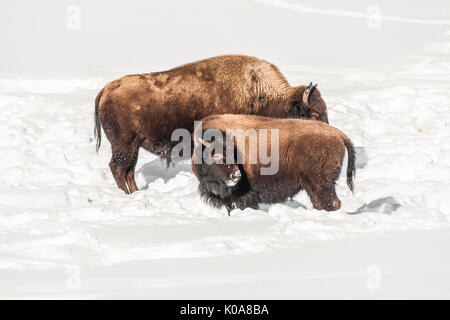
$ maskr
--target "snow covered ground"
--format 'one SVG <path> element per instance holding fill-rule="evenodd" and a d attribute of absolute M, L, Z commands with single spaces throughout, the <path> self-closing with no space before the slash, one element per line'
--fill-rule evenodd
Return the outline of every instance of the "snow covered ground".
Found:
<path fill-rule="evenodd" d="M 440 41 L 423 40 L 416 52 L 375 65 L 329 65 L 306 61 L 277 63 L 292 85 L 316 81 L 328 105 L 330 123 L 344 131 L 357 146 L 358 156 L 355 194 L 350 193 L 342 176 L 336 190 L 342 202 L 341 210 L 331 213 L 314 211 L 305 193 L 298 194 L 293 201 L 264 207 L 260 210 L 233 211 L 229 218 L 224 210 L 216 210 L 203 203 L 197 193 L 197 182 L 187 162 L 170 167 L 142 149 L 137 167 L 137 181 L 141 191 L 127 196 L 117 188 L 108 167 L 110 149 L 106 138 L 97 156 L 93 133 L 93 100 L 100 87 L 123 73 L 98 72 L 92 77 L 39 77 L 40 73 L 2 77 L 0 84 L 0 298 L 7 298 L 377 298 L 450 298 L 450 97 L 450 33 L 440 32 Z M 276 11 L 279 16 L 301 14 L 297 7 L 255 1 L 262 4 L 261 10 Z M 339 9 L 318 9 L 325 20 L 343 16 Z"/>

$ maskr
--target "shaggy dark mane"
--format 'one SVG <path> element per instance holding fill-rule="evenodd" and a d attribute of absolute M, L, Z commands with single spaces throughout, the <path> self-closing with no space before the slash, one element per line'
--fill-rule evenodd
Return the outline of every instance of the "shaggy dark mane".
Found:
<path fill-rule="evenodd" d="M 240 182 L 232 189 L 230 193 L 224 196 L 214 194 L 210 191 L 211 189 L 206 177 L 199 177 L 199 192 L 202 199 L 210 205 L 216 208 L 221 208 L 225 206 L 229 212 L 233 209 L 238 208 L 243 210 L 248 207 L 255 209 L 258 209 L 260 200 L 258 195 L 255 191 L 251 189 L 250 184 L 246 175 L 241 166 L 242 177 Z M 221 188 L 228 188 L 224 184 Z M 213 183 L 219 183 L 218 181 Z"/>

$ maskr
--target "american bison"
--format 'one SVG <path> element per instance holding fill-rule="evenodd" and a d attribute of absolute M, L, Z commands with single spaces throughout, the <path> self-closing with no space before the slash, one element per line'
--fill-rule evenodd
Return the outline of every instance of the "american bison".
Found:
<path fill-rule="evenodd" d="M 199 180 L 199 191 L 201 196 L 212 205 L 219 208 L 225 206 L 229 212 L 233 208 L 258 208 L 259 203 L 277 203 L 293 197 L 302 189 L 306 191 L 315 209 L 320 210 L 333 211 L 339 209 L 341 204 L 335 192 L 335 183 L 339 176 L 346 149 L 348 153 L 347 178 L 348 187 L 353 191 L 353 180 L 355 172 L 355 151 L 349 138 L 338 129 L 319 121 L 295 119 L 280 119 L 249 115 L 238 115 L 227 114 L 210 116 L 203 119 L 201 131 L 196 130 L 193 138 L 196 143 L 196 151 L 199 146 L 208 147 L 199 155 L 213 153 L 215 161 L 210 164 L 201 163 L 194 159 L 199 153 L 195 152 L 192 162 L 192 170 Z M 278 171 L 272 175 L 261 174 L 261 168 L 264 166 L 259 158 L 252 164 L 249 158 L 251 148 L 249 131 L 262 132 L 263 128 L 267 130 L 266 146 L 270 153 L 278 153 Z M 199 136 L 216 128 L 222 135 L 227 133 L 233 143 L 222 149 L 212 148 L 211 143 Z M 255 139 L 259 157 L 261 149 L 266 144 L 261 144 L 262 135 L 257 134 Z M 226 152 L 232 152 L 231 160 L 236 163 L 225 162 L 220 163 L 220 159 L 229 159 Z M 274 129 L 277 129 L 278 145 L 272 144 L 275 138 Z M 241 164 L 236 164 L 238 154 L 242 156 Z M 237 140 L 244 141 L 241 145 Z"/>
<path fill-rule="evenodd" d="M 101 143 L 101 126 L 111 143 L 112 157 L 109 166 L 117 184 L 125 193 L 131 193 L 138 189 L 134 177 L 134 173 L 140 147 L 160 156 L 169 162 L 172 149 L 177 142 L 171 141 L 171 135 L 174 129 L 183 128 L 193 132 L 194 121 L 209 115 L 229 113 L 242 114 L 254 114 L 282 118 L 310 118 L 328 122 L 325 102 L 315 85 L 291 87 L 276 66 L 257 58 L 238 55 L 224 55 L 180 66 L 167 71 L 125 76 L 109 83 L 100 91 L 95 100 L 95 133 L 97 141 L 97 152 Z"/>

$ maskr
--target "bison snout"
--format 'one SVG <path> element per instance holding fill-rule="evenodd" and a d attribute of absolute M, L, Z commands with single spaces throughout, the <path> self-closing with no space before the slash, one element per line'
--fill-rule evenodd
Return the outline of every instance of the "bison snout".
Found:
<path fill-rule="evenodd" d="M 239 181 L 241 178 L 241 172 L 238 170 L 234 171 L 236 172 L 230 174 L 230 179 L 234 181 Z"/>
<path fill-rule="evenodd" d="M 240 181 L 241 177 L 241 172 L 238 170 L 235 171 L 229 175 L 229 181 L 227 183 L 228 186 L 230 187 L 234 186 Z"/>
<path fill-rule="evenodd" d="M 231 176 L 231 178 L 237 179 L 241 177 L 241 172 L 238 170 L 237 170 L 229 176 Z"/>

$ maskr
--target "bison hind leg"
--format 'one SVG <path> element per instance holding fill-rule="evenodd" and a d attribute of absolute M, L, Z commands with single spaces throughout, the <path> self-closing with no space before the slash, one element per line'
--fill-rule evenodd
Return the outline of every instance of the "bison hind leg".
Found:
<path fill-rule="evenodd" d="M 131 153 L 132 160 L 130 165 L 127 169 L 126 178 L 126 180 L 130 193 L 132 193 L 138 190 L 138 188 L 135 179 L 135 169 L 137 162 L 139 147 L 135 150 L 135 151 Z"/>
<path fill-rule="evenodd" d="M 114 178 L 118 187 L 121 189 L 127 194 L 135 192 L 138 188 L 134 177 L 135 171 L 135 167 L 137 162 L 138 156 L 138 151 L 140 146 L 140 142 L 139 137 L 135 137 L 132 142 L 128 143 L 120 144 L 128 147 L 119 148 L 113 147 L 112 157 L 109 165 Z"/>
<path fill-rule="evenodd" d="M 318 210 L 335 211 L 341 208 L 341 202 L 337 196 L 335 190 L 335 186 L 335 185 L 322 187 L 312 188 L 308 185 L 305 189 L 312 202 L 314 209 Z"/>
<path fill-rule="evenodd" d="M 130 193 L 128 189 L 126 181 L 127 175 L 127 169 L 124 163 L 126 161 L 127 157 L 126 158 L 126 153 L 119 151 L 113 151 L 111 160 L 109 164 L 110 169 L 112 173 L 116 183 L 119 188 L 123 190 L 126 194 Z"/>

